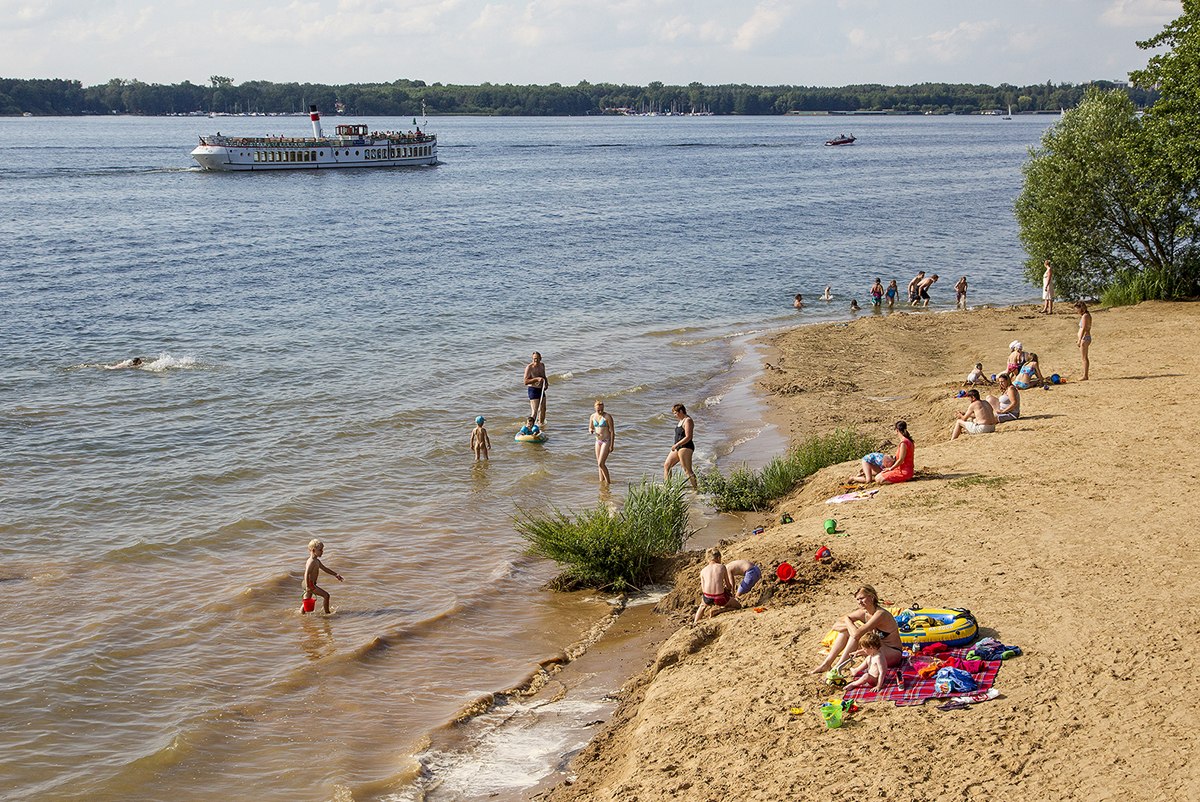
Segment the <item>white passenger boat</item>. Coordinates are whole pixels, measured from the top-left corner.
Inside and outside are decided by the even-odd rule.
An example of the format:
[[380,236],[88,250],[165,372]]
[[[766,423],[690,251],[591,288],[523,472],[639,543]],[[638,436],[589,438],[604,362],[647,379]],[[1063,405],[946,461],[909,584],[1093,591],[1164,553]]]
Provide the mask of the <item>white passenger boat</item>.
[[336,126],[336,136],[328,137],[323,135],[318,111],[314,105],[309,107],[314,137],[291,138],[281,137],[239,137],[216,135],[200,137],[200,145],[190,153],[203,169],[221,171],[255,171],[289,169],[315,169],[430,165],[437,163],[437,136],[420,131],[419,127],[410,132],[370,132],[367,125],[352,124]]

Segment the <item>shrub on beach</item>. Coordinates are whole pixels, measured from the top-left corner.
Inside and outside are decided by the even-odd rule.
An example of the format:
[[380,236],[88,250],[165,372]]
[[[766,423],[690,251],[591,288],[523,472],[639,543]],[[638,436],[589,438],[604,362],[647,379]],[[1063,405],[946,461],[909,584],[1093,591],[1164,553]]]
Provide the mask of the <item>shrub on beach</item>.
[[1147,300],[1172,300],[1195,296],[1200,278],[1200,255],[1193,255],[1192,259],[1184,260],[1172,269],[1160,268],[1149,268],[1139,271],[1125,271],[1117,275],[1111,283],[1101,292],[1101,302],[1106,306],[1132,305]]
[[765,509],[775,500],[789,493],[798,482],[825,467],[861,457],[865,453],[874,450],[876,443],[872,437],[850,429],[839,429],[829,434],[811,437],[790,448],[785,454],[774,458],[759,471],[742,465],[735,468],[726,476],[716,467],[699,476],[701,490],[711,495],[718,511],[753,511]]
[[688,526],[688,504],[683,481],[660,484],[644,480],[640,485],[630,486],[621,508],[615,511],[602,504],[573,514],[556,509],[549,513],[519,510],[514,526],[528,544],[528,553],[553,560],[563,567],[563,578],[573,586],[612,590],[636,588],[652,580],[656,560],[676,553],[692,533]]

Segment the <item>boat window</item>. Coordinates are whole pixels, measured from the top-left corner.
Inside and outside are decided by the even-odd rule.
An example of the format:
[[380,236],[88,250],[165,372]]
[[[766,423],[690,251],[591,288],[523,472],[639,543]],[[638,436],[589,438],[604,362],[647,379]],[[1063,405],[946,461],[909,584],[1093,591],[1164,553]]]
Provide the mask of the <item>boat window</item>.
[[358,156],[361,153],[357,150],[356,150],[354,155]]

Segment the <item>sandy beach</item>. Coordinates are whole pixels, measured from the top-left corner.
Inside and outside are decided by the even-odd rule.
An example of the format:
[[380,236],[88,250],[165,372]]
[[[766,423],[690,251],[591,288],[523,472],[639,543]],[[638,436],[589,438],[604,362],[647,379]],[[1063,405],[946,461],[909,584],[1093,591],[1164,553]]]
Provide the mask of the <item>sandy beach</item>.
[[[1195,722],[1200,719],[1200,669],[1195,654],[1200,626],[1190,617],[1200,600],[1196,463],[1192,451],[1200,424],[1194,393],[1200,369],[1200,305],[1145,303],[1136,307],[1094,311],[1091,382],[1077,382],[1076,317],[1065,303],[1049,318],[1024,307],[941,314],[901,314],[799,328],[777,336],[760,381],[784,430],[796,438],[848,425],[873,433],[892,451],[892,421],[906,419],[916,442],[916,480],[884,488],[871,500],[835,506],[823,503],[858,466],[849,463],[819,472],[776,506],[795,520],[724,547],[728,559],[747,557],[768,567],[785,559],[800,567],[798,580],[784,587],[768,580],[759,588],[761,608],[723,614],[692,629],[687,623],[696,602],[698,561],[679,574],[676,589],[658,607],[679,623],[650,666],[625,684],[619,709],[573,764],[574,780],[537,796],[552,801],[852,799],[1189,800],[1200,798]],[[833,619],[854,609],[854,589],[866,582],[892,604],[967,607],[976,613],[982,632],[1023,648],[1024,656],[1004,662],[996,683],[1000,698],[956,712],[870,702],[841,729],[825,730],[818,707],[836,691],[808,672],[819,662],[818,645]],[[1023,393],[1023,417],[991,434],[948,440],[964,376],[980,360],[988,374],[1000,372],[1013,338],[1039,354],[1044,374],[1061,373],[1067,383]],[[821,544],[833,549],[831,565],[814,564],[812,555]],[[834,516],[845,536],[825,536],[821,523]]]

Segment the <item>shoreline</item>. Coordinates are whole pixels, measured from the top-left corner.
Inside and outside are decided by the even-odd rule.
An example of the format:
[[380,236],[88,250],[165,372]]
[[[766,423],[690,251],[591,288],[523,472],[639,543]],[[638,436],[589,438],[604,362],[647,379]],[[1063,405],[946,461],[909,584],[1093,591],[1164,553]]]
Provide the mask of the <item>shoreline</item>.
[[[1181,646],[1169,623],[1141,620],[1140,611],[1200,600],[1186,568],[1200,566],[1186,533],[1200,522],[1197,505],[1178,504],[1153,476],[1187,458],[1165,433],[1200,430],[1200,415],[1172,399],[1200,369],[1200,309],[1187,302],[1094,310],[1099,348],[1093,347],[1093,381],[1070,382],[1079,371],[1072,314],[1034,315],[1027,306],[971,310],[961,315],[899,315],[795,328],[769,337],[782,370],[766,370],[757,383],[773,395],[771,406],[793,438],[854,420],[886,441],[891,419],[906,418],[917,439],[917,468],[933,478],[887,487],[872,501],[835,510],[849,537],[833,541],[836,571],[798,594],[767,601],[764,615],[741,611],[670,635],[652,665],[625,684],[620,709],[573,763],[574,779],[536,797],[550,802],[631,798],[705,799],[759,788],[759,798],[780,798],[796,787],[825,786],[836,792],[885,796],[902,787],[915,799],[981,798],[998,792],[1039,799],[1186,799],[1200,787],[1194,760],[1166,780],[1155,769],[1154,752],[1190,755],[1199,686],[1185,654],[1155,645]],[[970,606],[988,631],[1027,650],[1024,658],[1007,662],[996,683],[1002,698],[969,713],[952,715],[872,703],[840,732],[824,732],[815,710],[831,690],[806,673],[827,622],[846,607],[851,584],[866,582],[897,603]],[[998,373],[1007,342],[1016,337],[1038,352],[1043,365],[1069,380],[1051,391],[1026,390],[1021,419],[991,434],[946,442],[963,375],[976,360]],[[806,542],[820,542],[819,523],[849,464],[818,472],[776,507],[793,511],[797,523],[732,543],[730,553],[799,555]],[[934,762],[913,775],[910,763],[946,737],[967,751],[971,772]],[[871,755],[872,775],[832,775],[832,766],[853,765],[861,748]],[[683,572],[676,591],[692,598],[696,578]],[[1155,743],[1155,750],[1131,755],[1121,747],[1130,742]],[[1155,694],[1157,682],[1185,691],[1169,701]],[[1092,453],[1097,444],[1121,457],[1121,466]],[[1157,344],[1182,335],[1181,351],[1164,352]],[[732,734],[727,721],[734,710],[744,719]],[[1159,576],[1159,557],[1178,568]],[[786,711],[795,703],[807,711],[796,718]],[[1146,465],[1143,476],[1129,475],[1132,464]],[[1075,771],[1088,779],[1063,786]]]

